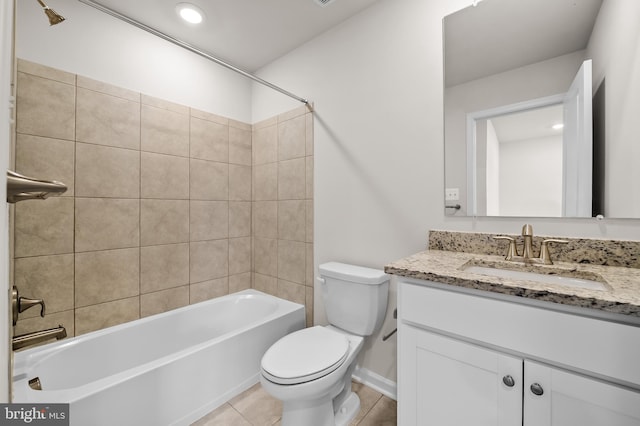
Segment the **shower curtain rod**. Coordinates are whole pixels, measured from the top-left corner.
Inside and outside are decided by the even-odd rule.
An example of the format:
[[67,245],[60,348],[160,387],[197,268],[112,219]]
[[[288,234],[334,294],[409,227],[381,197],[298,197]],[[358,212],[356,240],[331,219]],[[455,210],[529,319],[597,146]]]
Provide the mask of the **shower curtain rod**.
[[131,18],[118,12],[91,0],[77,0],[80,2],[112,16],[143,30],[190,51],[244,76],[256,82],[268,87],[305,104],[309,105],[309,101],[258,77],[219,59],[206,52],[199,49],[181,40],[175,38]]

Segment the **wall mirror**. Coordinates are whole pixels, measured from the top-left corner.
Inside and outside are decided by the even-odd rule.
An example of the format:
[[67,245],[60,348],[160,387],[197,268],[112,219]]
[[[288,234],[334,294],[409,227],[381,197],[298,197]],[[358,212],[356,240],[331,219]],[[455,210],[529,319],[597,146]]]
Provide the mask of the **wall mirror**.
[[640,114],[640,2],[633,0],[484,0],[444,18],[445,214],[468,216],[587,217],[640,218],[640,188],[634,183],[640,181],[640,151],[634,126]]

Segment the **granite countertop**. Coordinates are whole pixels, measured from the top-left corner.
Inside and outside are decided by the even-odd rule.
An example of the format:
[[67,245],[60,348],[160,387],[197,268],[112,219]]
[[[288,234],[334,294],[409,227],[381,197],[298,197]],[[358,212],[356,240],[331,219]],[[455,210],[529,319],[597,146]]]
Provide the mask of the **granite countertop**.
[[[479,290],[571,306],[594,309],[611,313],[640,317],[640,269],[634,268],[557,261],[552,265],[526,265],[521,262],[505,261],[503,256],[468,253],[440,250],[427,250],[389,264],[385,266],[385,272],[399,276],[431,281],[471,289]],[[601,282],[606,286],[604,290],[585,289],[556,284],[545,284],[533,281],[518,280],[491,276],[465,271],[464,268],[470,264],[536,272],[585,278]]]

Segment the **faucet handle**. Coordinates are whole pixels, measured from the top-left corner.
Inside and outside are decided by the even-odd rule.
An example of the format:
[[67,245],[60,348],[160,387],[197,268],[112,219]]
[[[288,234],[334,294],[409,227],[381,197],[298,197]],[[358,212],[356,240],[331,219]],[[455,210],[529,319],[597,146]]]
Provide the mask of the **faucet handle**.
[[30,308],[36,305],[40,305],[41,309],[40,316],[43,317],[45,316],[45,304],[43,300],[39,299],[34,299],[23,297],[18,297],[18,312],[21,313]]
[[39,299],[32,299],[18,296],[20,295],[16,286],[13,285],[11,295],[12,321],[14,327],[17,323],[18,319],[18,314],[23,312],[28,309],[36,305],[40,305],[41,309],[40,316],[43,317],[45,316],[45,304],[43,300]]
[[514,257],[517,257],[518,255],[517,251],[516,242],[514,238],[509,236],[494,236],[493,239],[496,240],[505,240],[509,241],[509,247],[507,253],[505,257],[505,260],[510,260]]
[[549,243],[566,244],[570,241],[559,239],[544,239],[541,245],[539,259],[545,264],[549,265],[553,264],[548,247]]

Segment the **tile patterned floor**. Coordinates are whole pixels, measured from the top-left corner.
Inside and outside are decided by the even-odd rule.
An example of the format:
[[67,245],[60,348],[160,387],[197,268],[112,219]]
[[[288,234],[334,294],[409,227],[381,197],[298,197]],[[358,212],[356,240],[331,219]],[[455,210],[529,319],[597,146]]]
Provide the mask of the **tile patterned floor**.
[[[279,426],[282,407],[281,402],[271,396],[263,390],[259,383],[191,425],[194,426],[270,426],[274,425]],[[361,411],[350,426],[396,426],[397,405],[395,401],[361,384],[352,382],[352,390],[357,393],[361,402]]]

